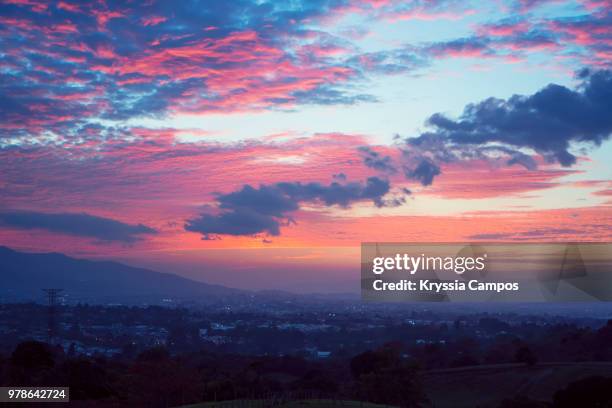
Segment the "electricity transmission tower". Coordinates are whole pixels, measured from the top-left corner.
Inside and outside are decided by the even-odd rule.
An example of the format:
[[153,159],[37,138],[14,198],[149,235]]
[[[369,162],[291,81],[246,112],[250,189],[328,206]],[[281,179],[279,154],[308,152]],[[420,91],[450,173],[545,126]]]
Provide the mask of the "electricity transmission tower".
[[56,309],[60,292],[64,289],[51,288],[43,289],[47,296],[48,306],[48,322],[47,335],[49,344],[53,343],[56,333]]

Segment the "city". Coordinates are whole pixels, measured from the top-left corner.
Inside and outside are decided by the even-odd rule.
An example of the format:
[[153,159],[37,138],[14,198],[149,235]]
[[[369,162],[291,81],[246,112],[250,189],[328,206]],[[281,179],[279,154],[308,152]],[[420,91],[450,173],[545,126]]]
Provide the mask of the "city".
[[[463,391],[447,385],[470,372],[471,382],[478,385],[483,403],[500,404],[518,397],[552,401],[555,392],[579,378],[612,374],[612,323],[609,306],[604,304],[578,305],[516,305],[494,312],[478,312],[478,305],[433,304],[364,304],[358,300],[316,300],[277,294],[256,303],[230,299],[213,306],[141,306],[64,304],[60,301],[53,309],[43,303],[0,304],[0,341],[3,383],[15,381],[20,371],[13,366],[22,348],[29,350],[26,366],[28,385],[55,384],[63,378],[71,387],[71,398],[113,405],[130,403],[154,406],[173,406],[208,401],[267,398],[271,396],[354,399],[404,406],[403,397],[423,405],[446,406]],[[364,363],[367,371],[390,360],[406,371],[412,389],[406,396],[356,386],[360,379],[355,367]],[[177,375],[193,379],[172,384]],[[497,378],[494,388],[488,381],[493,377]],[[436,392],[444,383],[445,393]],[[124,383],[128,377],[137,383]],[[512,389],[522,383],[521,391]]]

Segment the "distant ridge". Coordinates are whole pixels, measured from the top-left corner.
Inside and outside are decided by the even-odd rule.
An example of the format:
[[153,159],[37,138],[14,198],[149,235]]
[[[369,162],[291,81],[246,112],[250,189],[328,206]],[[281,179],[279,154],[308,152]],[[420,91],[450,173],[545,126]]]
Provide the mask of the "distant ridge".
[[117,262],[78,259],[57,253],[32,253],[20,252],[0,245],[0,301],[33,300],[41,300],[41,288],[63,288],[68,299],[76,301],[119,301],[123,303],[157,303],[165,301],[195,301],[205,303],[221,300],[226,297],[244,294],[248,292],[217,285],[213,285],[184,278],[177,275],[128,266]]

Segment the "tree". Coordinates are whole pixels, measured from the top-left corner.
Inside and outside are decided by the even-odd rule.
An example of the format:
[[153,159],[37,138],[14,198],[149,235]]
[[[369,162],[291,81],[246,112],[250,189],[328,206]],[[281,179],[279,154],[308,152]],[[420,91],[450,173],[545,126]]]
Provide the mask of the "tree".
[[328,373],[322,370],[318,370],[314,369],[307,372],[304,376],[294,383],[294,388],[301,391],[313,391],[318,393],[321,395],[329,395],[335,393],[339,388],[336,382]]
[[351,358],[350,366],[353,377],[357,378],[364,374],[366,374],[397,365],[400,363],[400,353],[401,347],[396,343],[389,343],[379,349],[374,351],[369,350],[356,356],[352,360]]
[[402,364],[392,367],[388,367],[360,376],[357,382],[357,395],[360,399],[364,399],[371,402],[382,404],[394,405],[402,407],[419,407],[427,400],[417,379],[415,368]]
[[67,361],[61,366],[61,370],[66,376],[66,383],[70,388],[70,395],[71,399],[78,400],[101,399],[111,397],[113,393],[106,371],[100,364],[84,359],[73,359]]
[[537,358],[530,348],[526,346],[521,346],[517,351],[515,355],[515,360],[519,363],[523,363],[529,366],[532,366],[536,364],[537,360]]
[[352,373],[355,379],[355,393],[357,398],[377,403],[396,405],[403,407],[417,407],[427,400],[418,380],[416,367],[411,365],[400,357],[400,347],[388,346],[375,351],[367,351],[354,357],[350,364]]
[[17,345],[11,356],[11,360],[10,361],[12,366],[33,370],[53,367],[54,363],[54,359],[52,351],[46,343],[35,341],[26,341]]
[[26,341],[17,345],[10,358],[9,369],[9,376],[12,384],[36,386],[39,385],[52,385],[50,382],[50,372],[55,364],[55,360],[53,350],[45,343],[34,341]]
[[172,358],[164,347],[158,347],[143,351],[130,368],[129,380],[127,385],[131,392],[132,406],[164,407],[181,405],[198,400],[203,394],[203,387],[199,380],[199,372],[186,360]]

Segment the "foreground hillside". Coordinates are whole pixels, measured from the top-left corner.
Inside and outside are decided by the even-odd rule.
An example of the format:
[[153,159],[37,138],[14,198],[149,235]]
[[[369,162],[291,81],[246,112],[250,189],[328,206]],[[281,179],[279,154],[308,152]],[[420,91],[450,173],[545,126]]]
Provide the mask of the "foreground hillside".
[[[503,401],[514,397],[521,398],[525,397],[532,401],[542,402],[544,407],[552,402],[554,394],[572,382],[585,377],[596,376],[612,377],[612,362],[581,362],[579,363],[544,363],[531,367],[521,364],[504,364],[475,366],[427,371],[422,373],[423,385],[429,400],[427,407],[446,408],[498,408]],[[181,408],[200,408],[265,407],[272,406],[286,408],[315,407],[319,408],[338,407],[382,408],[391,406],[357,401],[348,401],[312,399],[299,401],[282,402],[270,400],[235,400],[188,405]]]
[[437,408],[449,408],[498,407],[501,401],[507,398],[524,396],[537,401],[551,402],[555,392],[563,388],[568,384],[579,379],[595,375],[607,377],[612,377],[612,363],[580,362],[578,363],[541,363],[532,367],[516,364],[504,364],[498,365],[465,367],[454,369],[434,370],[423,373],[423,384],[427,394],[433,404]]

